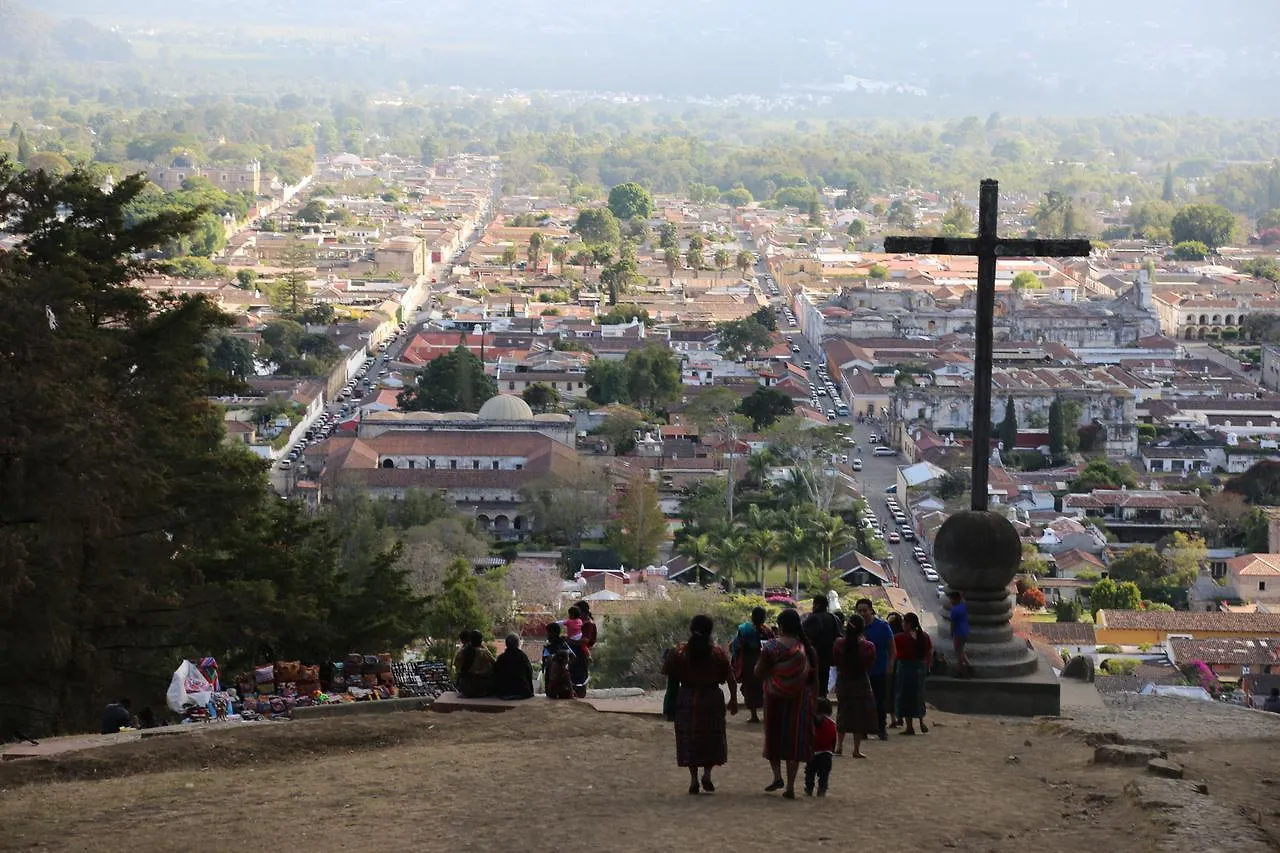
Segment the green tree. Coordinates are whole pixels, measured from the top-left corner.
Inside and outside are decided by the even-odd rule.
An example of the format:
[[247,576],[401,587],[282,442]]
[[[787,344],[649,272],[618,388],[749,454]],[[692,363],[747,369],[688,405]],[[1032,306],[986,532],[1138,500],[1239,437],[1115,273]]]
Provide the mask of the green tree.
[[1142,603],[1142,597],[1139,587],[1135,583],[1127,581],[1117,584],[1115,597],[1111,608],[1121,610],[1140,610]]
[[1033,272],[1023,270],[1016,274],[1011,283],[1011,287],[1016,291],[1039,289],[1043,289],[1043,284],[1039,278]]
[[1257,228],[1259,232],[1273,229],[1280,229],[1280,208],[1271,208],[1257,217]]
[[653,214],[653,204],[651,195],[645,188],[635,182],[627,182],[613,187],[609,193],[608,206],[616,220],[629,220],[634,218],[647,219]]
[[1079,426],[1084,410],[1083,405],[1079,400],[1063,400],[1061,409],[1062,411],[1065,445],[1067,452],[1074,453],[1079,447],[1080,441]]
[[732,261],[732,257],[727,249],[721,248],[714,252],[713,261],[718,273],[717,278],[722,277],[723,272],[729,267]]
[[30,144],[24,132],[19,131],[16,146],[16,159],[19,164],[26,165],[35,152],[34,148]]
[[701,240],[699,238],[697,246],[692,241],[686,252],[685,258],[688,265],[691,269],[697,271],[703,269],[705,263],[705,259],[702,252]]
[[558,265],[559,271],[559,275],[563,277],[564,273],[564,264],[567,257],[569,257],[569,247],[563,243],[556,243],[551,250],[551,255],[552,261]]
[[527,253],[528,264],[530,272],[536,272],[541,258],[545,239],[541,233],[535,231],[529,237]]
[[717,324],[718,350],[724,357],[736,361],[746,357],[754,357],[770,349],[774,342],[768,330],[752,317]]
[[297,219],[304,222],[318,223],[326,221],[328,212],[328,207],[326,203],[319,199],[312,199],[300,208],[296,216]]
[[694,570],[694,582],[701,584],[709,583],[711,579],[708,570],[712,568],[711,561],[712,548],[709,536],[705,533],[696,535],[687,536],[678,543],[675,549],[677,553],[689,562],[689,567]]
[[734,208],[748,207],[753,203],[754,199],[750,191],[743,187],[735,187],[723,193],[720,200]]
[[1050,405],[1048,416],[1048,426],[1050,455],[1055,460],[1063,458],[1066,452],[1066,430],[1063,418],[1063,404],[1061,399],[1055,396]]
[[544,383],[536,382],[526,387],[521,396],[535,413],[544,413],[557,407],[561,399],[558,391]]
[[1019,430],[1014,401],[1011,395],[1006,398],[1004,418],[1000,425],[999,436],[1006,454],[1011,454],[1017,446],[1017,441]]
[[747,431],[751,421],[737,412],[740,400],[737,394],[728,388],[715,387],[698,396],[688,407],[687,416],[699,429],[702,437],[712,432],[716,433],[727,452],[727,484],[726,488],[727,518],[732,519],[734,515],[734,497],[737,478],[737,446],[743,433]]
[[780,419],[792,415],[794,411],[794,405],[790,396],[771,388],[760,387],[742,400],[738,408],[739,413],[751,419],[752,430],[758,432],[770,427]]
[[669,247],[663,250],[663,260],[668,272],[669,277],[674,277],[674,273],[681,263],[679,250]]
[[1135,235],[1150,240],[1168,241],[1171,237],[1171,223],[1177,209],[1170,203],[1165,201],[1150,201],[1132,205],[1127,220]]
[[307,272],[315,267],[315,256],[313,248],[294,235],[288,239],[284,245],[279,263],[285,271],[281,276],[274,291],[275,298],[291,317],[297,317],[310,303],[310,292],[307,286]]
[[629,400],[652,409],[677,398],[682,388],[680,367],[674,352],[659,344],[652,344],[641,349],[628,352],[623,362],[627,372],[627,390]]
[[1069,484],[1069,490],[1074,493],[1086,493],[1096,489],[1137,488],[1137,476],[1127,465],[1111,463],[1104,459],[1093,459]]
[[751,566],[744,537],[735,534],[717,539],[711,549],[711,560],[718,573],[718,577],[726,584],[730,596],[735,592],[737,581]]
[[1094,585],[1089,594],[1091,612],[1095,619],[1099,610],[1110,609],[1117,609],[1117,602],[1118,594],[1116,582],[1109,577],[1100,580]]
[[1165,573],[1160,580],[1165,585],[1181,589],[1187,588],[1194,582],[1202,567],[1208,564],[1208,552],[1205,540],[1201,537],[1176,530],[1162,550],[1162,557]]
[[1177,243],[1173,248],[1174,256],[1177,260],[1183,261],[1204,260],[1210,252],[1209,248],[1205,243],[1197,241],[1185,241]]
[[1253,464],[1247,471],[1230,479],[1225,486],[1225,491],[1243,496],[1244,500],[1250,504],[1258,506],[1269,506],[1280,505],[1280,461],[1264,460]]
[[1163,558],[1152,546],[1139,545],[1129,549],[1112,561],[1108,568],[1109,576],[1118,582],[1130,581],[1142,586],[1153,586],[1161,584],[1167,570]]
[[657,491],[644,472],[639,472],[629,481],[618,501],[616,512],[608,524],[605,542],[621,556],[625,565],[634,568],[642,568],[651,564],[656,556],[658,547],[666,539],[666,520],[659,504]]
[[1054,604],[1055,619],[1058,623],[1074,623],[1079,621],[1083,611],[1079,603],[1073,599],[1061,599]]
[[622,362],[603,359],[595,359],[587,367],[586,378],[588,386],[588,398],[597,404],[606,405],[623,401],[630,401],[627,382],[628,372],[627,368]]
[[917,214],[913,205],[905,199],[897,199],[891,203],[888,210],[887,221],[889,225],[909,231],[914,231],[917,224]]
[[674,223],[667,221],[663,221],[659,227],[659,246],[665,250],[675,250],[678,255],[679,246],[678,229]]
[[481,360],[460,343],[452,352],[432,359],[417,375],[415,384],[400,393],[397,405],[408,411],[422,410],[440,412],[476,412],[489,399],[498,393],[494,378],[486,374]]
[[621,233],[618,219],[609,208],[591,208],[581,209],[572,231],[589,247],[618,245],[621,239]]
[[251,289],[256,283],[258,279],[258,275],[256,271],[248,269],[241,269],[236,272],[235,277],[237,286],[243,289]]
[[229,379],[243,381],[254,374],[254,350],[252,345],[244,339],[225,333],[219,333],[212,340],[208,355],[210,369],[224,375]]
[[1190,204],[1178,211],[1171,220],[1171,228],[1172,238],[1175,244],[1190,241],[1202,243],[1211,249],[1216,249],[1230,242],[1236,227],[1234,216],[1224,207],[1214,204]]
[[941,220],[944,234],[964,236],[972,234],[974,229],[974,212],[972,208],[960,202],[954,202]]
[[755,263],[755,257],[750,251],[743,250],[738,252],[735,258],[735,265],[743,278],[749,277],[749,273]]
[[880,264],[873,264],[868,270],[868,277],[874,280],[881,281],[887,280],[890,274],[888,268]]
[[858,219],[853,219],[846,229],[846,235],[856,240],[865,237],[867,233],[867,227],[865,221]]
[[771,332],[777,331],[777,318],[772,308],[766,305],[751,314],[750,318],[767,330]]
[[503,248],[500,259],[501,263],[508,267],[509,275],[514,275],[514,266],[518,260],[518,251],[515,245],[508,245]]
[[432,638],[453,640],[464,630],[480,630],[487,633],[493,627],[480,604],[478,579],[467,559],[459,557],[448,564],[441,592],[430,600],[427,607],[427,618],[426,623]]

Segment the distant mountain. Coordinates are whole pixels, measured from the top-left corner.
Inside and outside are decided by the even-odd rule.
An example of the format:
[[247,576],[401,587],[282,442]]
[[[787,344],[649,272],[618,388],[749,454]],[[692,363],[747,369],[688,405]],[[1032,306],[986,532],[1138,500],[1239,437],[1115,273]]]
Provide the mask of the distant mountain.
[[0,60],[40,61],[57,60],[92,61],[129,61],[133,56],[132,49],[126,40],[117,34],[101,29],[82,19],[59,20],[37,12],[12,0],[0,0]]
[[773,94],[799,91],[832,94],[848,79],[870,80],[874,96],[862,88],[856,96],[902,101],[922,112],[1034,111],[1038,112],[1175,111],[1270,111],[1280,68],[1273,17],[1255,0],[1061,0],[919,0],[906,6],[870,0],[816,0],[782,4],[757,0],[459,0],[368,0],[357,4],[336,0],[224,0],[183,5],[161,0],[44,0],[40,9],[52,15],[81,15],[98,24],[165,29],[179,25],[221,38],[290,41],[326,35],[349,40],[372,39],[383,43],[363,58],[358,50],[331,68],[336,77],[350,70],[394,82],[425,80],[442,84],[529,89],[600,89],[671,95]]

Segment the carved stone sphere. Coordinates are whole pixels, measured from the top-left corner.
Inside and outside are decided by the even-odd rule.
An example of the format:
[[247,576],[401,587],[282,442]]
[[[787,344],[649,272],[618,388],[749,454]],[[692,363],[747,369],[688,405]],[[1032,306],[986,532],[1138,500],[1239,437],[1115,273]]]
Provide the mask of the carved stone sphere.
[[1021,560],[1021,541],[1016,530],[1007,518],[997,513],[969,510],[954,514],[943,523],[936,536],[933,548],[934,564],[948,586],[962,591],[979,590],[1001,590],[1011,582],[1019,569]]

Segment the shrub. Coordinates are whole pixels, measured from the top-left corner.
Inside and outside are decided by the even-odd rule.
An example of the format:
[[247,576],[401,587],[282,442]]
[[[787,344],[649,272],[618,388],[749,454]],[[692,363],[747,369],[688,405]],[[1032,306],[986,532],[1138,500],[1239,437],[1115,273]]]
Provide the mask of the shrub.
[[694,615],[705,613],[715,620],[713,641],[726,646],[739,623],[748,619],[753,606],[763,603],[755,596],[727,597],[706,591],[671,589],[670,599],[647,601],[640,609],[625,616],[605,615],[600,642],[593,650],[593,680],[603,687],[629,686],[657,689],[665,686],[665,676],[661,675],[662,660],[666,651],[687,639],[689,624]]
[[1018,598],[1018,602],[1026,608],[1039,610],[1045,608],[1046,600],[1043,591],[1037,588],[1027,588]]
[[1126,658],[1109,658],[1101,663],[1100,669],[1109,674],[1114,675],[1126,675],[1134,673],[1137,669],[1140,663],[1138,660]]
[[1079,621],[1083,611],[1081,606],[1077,601],[1063,599],[1055,603],[1054,609],[1057,622],[1073,623]]
[[1097,647],[1097,654],[1118,654],[1122,650],[1117,646],[1108,644]]

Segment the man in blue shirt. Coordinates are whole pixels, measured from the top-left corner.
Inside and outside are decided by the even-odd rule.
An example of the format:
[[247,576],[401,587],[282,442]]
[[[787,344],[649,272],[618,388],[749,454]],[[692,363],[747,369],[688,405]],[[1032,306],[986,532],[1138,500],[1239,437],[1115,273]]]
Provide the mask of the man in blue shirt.
[[875,699],[878,723],[878,735],[881,740],[887,740],[888,686],[889,674],[892,670],[895,655],[893,629],[887,622],[876,615],[871,600],[864,598],[856,602],[856,611],[862,618],[865,624],[864,637],[875,645],[876,653],[875,663],[869,675]]

